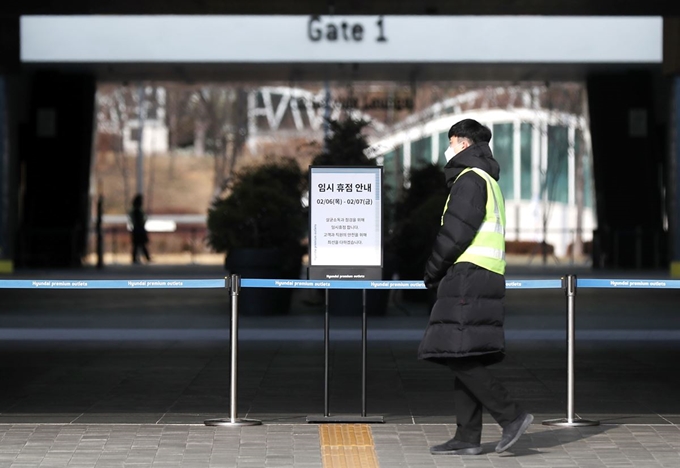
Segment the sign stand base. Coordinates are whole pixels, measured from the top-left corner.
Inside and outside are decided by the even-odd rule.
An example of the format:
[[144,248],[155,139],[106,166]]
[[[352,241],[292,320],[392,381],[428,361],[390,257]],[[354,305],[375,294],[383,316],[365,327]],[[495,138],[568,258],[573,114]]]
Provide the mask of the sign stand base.
[[336,415],[332,416],[316,415],[309,415],[306,419],[307,423],[384,423],[384,420],[383,416],[371,416],[349,415]]

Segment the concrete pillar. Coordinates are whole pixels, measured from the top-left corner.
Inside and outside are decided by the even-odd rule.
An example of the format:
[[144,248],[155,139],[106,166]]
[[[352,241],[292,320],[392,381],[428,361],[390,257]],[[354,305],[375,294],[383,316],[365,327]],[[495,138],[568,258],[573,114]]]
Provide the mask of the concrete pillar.
[[669,127],[671,152],[669,156],[669,196],[670,200],[669,207],[669,228],[670,266],[671,276],[680,278],[680,17],[664,18],[664,48],[663,55],[664,59],[663,68],[666,75],[672,77],[671,106],[671,119]]
[[[63,268],[79,266],[86,244],[90,224],[89,219],[91,208],[89,185],[91,173],[90,167],[93,147],[94,103],[96,80],[92,74],[73,72],[40,71],[28,76],[20,76],[16,86],[25,88],[25,94],[8,93],[10,104],[10,123],[18,127],[17,152],[13,147],[10,152],[19,166],[14,174],[18,174],[17,204],[19,213],[14,225],[17,232],[14,249],[15,267]],[[27,113],[24,119],[19,112]]]
[[673,83],[672,112],[673,116],[671,128],[672,133],[671,144],[670,184],[671,194],[671,205],[669,211],[670,218],[671,264],[671,276],[676,277],[680,277],[680,171],[680,76],[674,76]]
[[12,265],[10,257],[9,244],[9,200],[8,177],[9,159],[8,155],[7,142],[8,138],[7,131],[7,109],[4,77],[0,75],[0,273],[8,273],[12,271]]

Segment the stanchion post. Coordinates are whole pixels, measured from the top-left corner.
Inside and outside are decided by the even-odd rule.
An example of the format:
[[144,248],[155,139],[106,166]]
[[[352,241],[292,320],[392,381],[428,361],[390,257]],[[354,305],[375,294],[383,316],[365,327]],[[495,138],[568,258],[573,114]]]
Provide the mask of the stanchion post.
[[229,426],[234,427],[260,425],[262,421],[249,419],[239,419],[237,416],[238,400],[237,396],[238,384],[238,299],[240,291],[240,277],[234,274],[225,279],[225,286],[229,289],[231,296],[231,320],[230,343],[231,358],[230,393],[230,419],[209,419],[204,422],[206,426]]
[[362,294],[362,408],[361,413],[362,417],[366,417],[367,413],[366,408],[366,399],[367,377],[367,302],[366,289],[362,289]]
[[329,298],[330,294],[329,289],[325,289],[325,304],[324,327],[324,417],[330,417],[329,398],[330,389],[329,386],[329,314]]
[[575,418],[574,403],[574,365],[575,331],[575,301],[577,289],[577,280],[576,275],[568,275],[562,278],[567,300],[567,417],[563,419],[556,419],[543,421],[543,425],[569,427],[594,426],[599,425],[599,421],[587,420],[579,418]]

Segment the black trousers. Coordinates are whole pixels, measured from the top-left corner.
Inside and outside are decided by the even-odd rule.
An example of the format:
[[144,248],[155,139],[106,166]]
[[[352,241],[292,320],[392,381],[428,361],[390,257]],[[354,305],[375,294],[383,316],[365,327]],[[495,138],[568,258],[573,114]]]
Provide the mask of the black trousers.
[[505,427],[523,413],[522,409],[511,399],[509,393],[499,380],[493,376],[484,363],[484,359],[475,357],[465,357],[448,360],[447,364],[453,372],[455,377],[454,388],[454,402],[457,420],[457,430],[454,439],[469,443],[477,444],[481,443],[482,425],[482,412],[484,407],[501,427]]

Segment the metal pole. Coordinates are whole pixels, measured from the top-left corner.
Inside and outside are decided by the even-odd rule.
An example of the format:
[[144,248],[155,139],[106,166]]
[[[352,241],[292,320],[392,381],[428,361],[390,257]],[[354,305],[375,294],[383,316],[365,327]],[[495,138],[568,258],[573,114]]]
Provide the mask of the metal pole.
[[144,180],[143,176],[144,162],[143,137],[145,114],[144,105],[145,107],[145,89],[143,83],[139,88],[138,92],[139,106],[139,139],[138,144],[137,167],[137,174],[136,186],[138,194],[143,194],[144,190]]
[[230,352],[231,356],[230,371],[230,417],[232,425],[237,419],[237,393],[238,389],[237,385],[238,349],[238,298],[240,286],[239,277],[236,275],[232,275],[230,288],[231,292],[231,319],[230,342]]
[[363,290],[362,340],[362,411],[360,416],[350,415],[330,415],[329,404],[330,397],[329,372],[330,367],[329,362],[329,299],[330,291],[326,289],[324,333],[324,415],[309,415],[306,419],[308,423],[384,423],[384,416],[366,416],[366,384],[367,380],[366,375],[367,338],[366,301],[366,290]]
[[567,350],[568,354],[567,359],[567,424],[573,424],[574,420],[574,355],[575,327],[574,316],[575,306],[576,284],[576,277],[573,275],[567,275],[566,280],[567,312],[567,328],[568,332],[567,339]]
[[324,328],[324,417],[330,417],[329,402],[329,290],[325,289],[325,305]]
[[225,278],[225,286],[231,291],[231,322],[230,343],[231,353],[230,404],[230,419],[210,419],[203,422],[208,426],[247,426],[260,425],[262,421],[249,419],[239,419],[237,416],[237,410],[238,404],[237,393],[238,385],[237,381],[238,375],[238,298],[240,291],[240,277],[234,273],[230,278]]
[[102,223],[103,211],[103,196],[99,195],[97,203],[96,235],[97,268],[99,269],[103,268],[104,264],[104,244]]
[[587,420],[575,417],[574,402],[574,365],[575,331],[575,302],[577,282],[576,275],[567,275],[563,280],[563,285],[567,298],[567,399],[567,417],[564,419],[556,419],[543,421],[543,425],[569,427],[592,426],[600,425],[599,421]]
[[366,308],[367,302],[367,293],[365,289],[362,292],[362,301],[363,305],[362,318],[362,410],[361,414],[363,418],[366,416],[366,393],[367,381],[366,377],[367,373],[367,312]]

